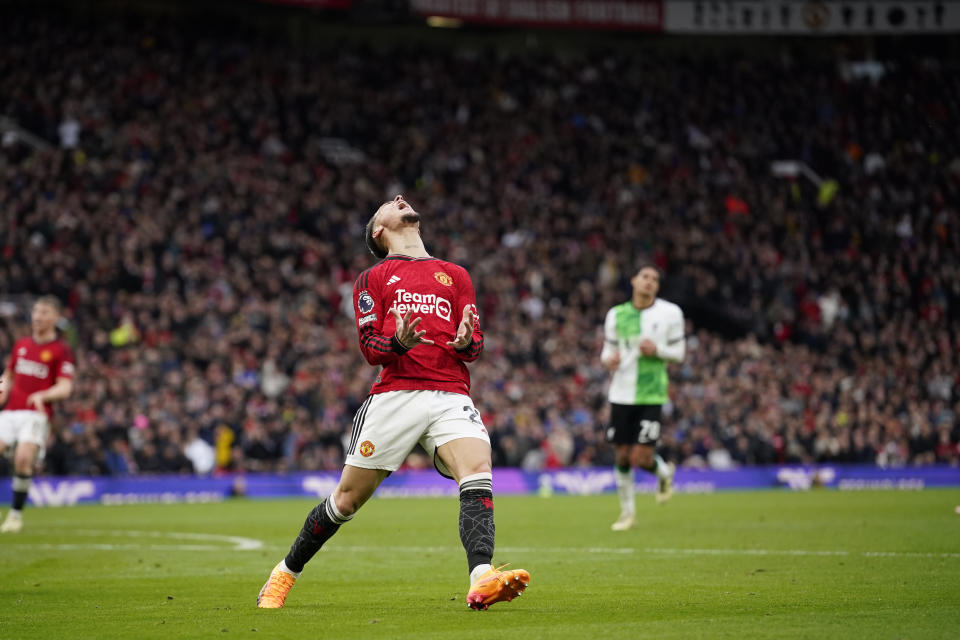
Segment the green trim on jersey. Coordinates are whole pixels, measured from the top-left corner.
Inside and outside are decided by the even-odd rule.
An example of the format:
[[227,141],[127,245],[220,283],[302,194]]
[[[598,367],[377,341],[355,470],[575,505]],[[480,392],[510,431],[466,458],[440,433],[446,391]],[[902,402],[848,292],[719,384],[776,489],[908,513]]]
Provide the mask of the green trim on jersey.
[[638,355],[634,401],[637,405],[657,405],[664,404],[668,399],[668,379],[666,362],[659,357],[649,357],[639,354],[639,337],[642,333],[643,311],[635,308],[631,300],[616,307],[616,330],[618,339],[625,341],[630,347],[638,349]]

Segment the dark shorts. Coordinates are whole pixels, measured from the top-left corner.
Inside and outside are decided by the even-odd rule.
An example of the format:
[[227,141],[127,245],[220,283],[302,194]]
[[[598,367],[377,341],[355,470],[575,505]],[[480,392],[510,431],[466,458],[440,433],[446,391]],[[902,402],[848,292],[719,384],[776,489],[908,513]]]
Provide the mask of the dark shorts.
[[661,405],[624,405],[611,403],[611,421],[606,433],[606,441],[618,444],[642,444],[655,446],[660,436],[661,427],[662,409]]

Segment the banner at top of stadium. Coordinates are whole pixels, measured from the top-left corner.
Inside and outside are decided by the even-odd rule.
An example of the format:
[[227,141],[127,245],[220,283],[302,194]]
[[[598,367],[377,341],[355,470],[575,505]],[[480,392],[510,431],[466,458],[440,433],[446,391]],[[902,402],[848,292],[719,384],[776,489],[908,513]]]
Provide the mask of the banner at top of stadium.
[[[409,0],[410,11],[421,16],[455,19],[463,22],[512,26],[596,29],[613,29],[686,34],[736,35],[815,35],[924,34],[960,32],[960,1],[926,0],[836,0],[826,1],[804,0]],[[260,0],[269,3],[319,8],[347,10],[362,5],[362,0]]]
[[589,28],[600,29],[626,29],[650,31],[661,31],[663,27],[663,4],[658,0],[410,0],[411,11],[426,16],[434,16],[459,19],[468,22],[524,26]]
[[821,35],[914,34],[950,33],[960,31],[960,2],[912,0],[906,1],[880,0],[819,1],[803,0],[729,0],[721,1],[669,0],[664,3],[664,31],[691,34],[770,35]]
[[601,29],[630,29],[640,31],[663,31],[682,34],[745,35],[850,35],[910,33],[950,33],[960,31],[960,2],[909,0],[905,2],[861,0],[818,2],[807,0],[465,0],[410,0],[410,10],[423,16],[437,16],[478,23],[525,26]]

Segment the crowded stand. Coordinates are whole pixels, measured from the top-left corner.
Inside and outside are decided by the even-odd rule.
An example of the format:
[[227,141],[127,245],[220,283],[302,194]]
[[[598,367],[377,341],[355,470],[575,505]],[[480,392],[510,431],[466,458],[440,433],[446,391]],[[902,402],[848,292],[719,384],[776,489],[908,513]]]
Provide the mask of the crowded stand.
[[[896,55],[860,75],[840,61],[797,52],[774,56],[681,53],[654,47],[552,54],[347,43],[302,49],[234,34],[185,32],[174,26],[77,28],[48,20],[11,18],[0,23],[0,114],[49,144],[32,145],[12,128],[0,140],[0,355],[6,359],[16,338],[29,333],[28,314],[34,296],[53,293],[65,305],[62,332],[75,351],[77,371],[74,395],[59,407],[43,469],[51,475],[103,475],[340,469],[353,418],[377,373],[360,356],[350,298],[355,279],[376,261],[363,244],[364,226],[379,204],[400,192],[424,214],[423,235],[431,254],[467,266],[474,280],[487,351],[471,367],[472,395],[492,438],[495,465],[532,469],[613,464],[604,436],[608,374],[599,361],[605,310],[630,298],[629,280],[642,259],[652,259],[664,272],[661,296],[683,307],[687,320],[687,359],[671,368],[671,400],[665,408],[664,456],[685,467],[714,468],[780,463],[960,464],[960,137],[960,79],[955,62]],[[818,179],[770,171],[782,159],[807,167]],[[412,455],[407,467],[429,466],[426,456]]]

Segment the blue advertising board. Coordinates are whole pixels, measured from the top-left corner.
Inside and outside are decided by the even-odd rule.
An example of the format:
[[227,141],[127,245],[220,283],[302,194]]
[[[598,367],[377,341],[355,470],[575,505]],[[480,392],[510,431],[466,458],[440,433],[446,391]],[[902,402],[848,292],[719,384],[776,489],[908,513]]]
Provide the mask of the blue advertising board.
[[[37,477],[29,494],[29,501],[38,506],[62,506],[86,503],[110,505],[140,503],[209,502],[236,496],[259,498],[290,497],[322,498],[332,493],[340,472],[302,472],[287,474],[240,474],[205,477],[191,476],[67,477]],[[706,493],[729,490],[806,490],[820,487],[839,490],[917,490],[935,487],[960,487],[960,468],[943,466],[884,469],[873,466],[849,465],[751,467],[727,471],[684,469],[677,470],[674,489],[679,493]],[[591,495],[614,491],[615,487],[613,471],[607,468],[573,468],[531,472],[513,468],[494,469],[494,490],[496,494]],[[432,470],[419,471],[399,471],[388,477],[377,491],[378,497],[456,496],[458,487]],[[636,489],[641,492],[652,492],[656,488],[653,476],[638,472]],[[0,503],[10,501],[10,484],[2,481],[0,488]]]

